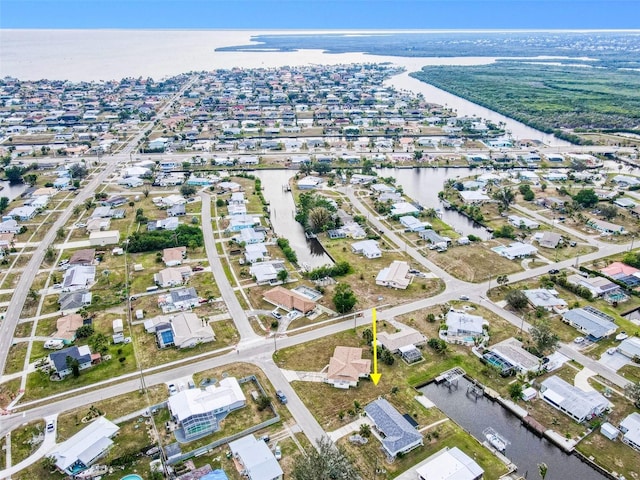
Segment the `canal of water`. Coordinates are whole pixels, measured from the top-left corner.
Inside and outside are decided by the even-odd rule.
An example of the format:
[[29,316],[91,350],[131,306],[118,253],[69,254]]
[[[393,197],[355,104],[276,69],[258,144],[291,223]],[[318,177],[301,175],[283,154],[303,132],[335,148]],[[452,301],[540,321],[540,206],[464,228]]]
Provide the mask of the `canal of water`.
[[[481,442],[485,441],[483,431],[490,427],[510,442],[505,451],[505,456],[518,466],[518,473],[526,478],[539,479],[538,464],[544,462],[548,467],[547,480],[606,480],[605,476],[595,470],[574,455],[568,455],[547,440],[537,436],[525,427],[518,418],[499,404],[484,397],[477,398],[467,394],[468,380],[460,377],[458,389],[450,389],[443,384],[433,383],[418,389],[444,413]],[[564,415],[560,411],[557,415]]]

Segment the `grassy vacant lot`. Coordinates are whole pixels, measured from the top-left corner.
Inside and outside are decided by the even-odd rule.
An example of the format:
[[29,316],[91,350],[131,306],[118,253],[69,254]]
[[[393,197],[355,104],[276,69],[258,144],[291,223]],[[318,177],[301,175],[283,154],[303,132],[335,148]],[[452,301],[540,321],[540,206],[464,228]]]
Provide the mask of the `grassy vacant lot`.
[[0,384],[0,407],[5,407],[17,396],[21,381],[19,377],[15,379],[11,380]]
[[24,366],[24,363],[27,351],[27,342],[20,342],[10,347],[7,357],[4,374],[8,374],[15,373],[22,371]]
[[429,66],[411,75],[421,80],[513,118],[533,127],[546,131],[568,128],[604,129],[627,128],[631,124],[637,123],[637,113],[640,103],[637,93],[640,83],[640,79],[634,72],[618,70],[563,67],[506,62],[488,65],[467,67],[451,66]]
[[387,462],[385,456],[381,450],[379,441],[373,435],[366,445],[353,445],[344,437],[337,443],[345,448],[349,457],[359,470],[364,479],[378,477],[374,474],[376,467],[387,471],[382,478],[393,478],[417,464],[431,455],[446,447],[457,447],[473,458],[485,471],[485,479],[497,479],[506,472],[506,467],[492,454],[478,443],[474,438],[452,422],[446,422],[428,431],[424,441],[424,445],[410,452],[401,458],[397,458],[392,464]]
[[15,465],[28,457],[36,450],[40,444],[40,442],[31,442],[34,440],[40,435],[44,435],[44,422],[39,420],[20,427],[12,431],[11,435],[12,463]]
[[474,282],[482,282],[487,280],[489,272],[494,276],[519,272],[522,268],[519,261],[511,261],[490,250],[491,248],[503,244],[495,240],[490,240],[481,243],[451,248],[447,252],[439,253],[434,250],[424,250],[423,252],[428,259],[455,277],[465,281]]

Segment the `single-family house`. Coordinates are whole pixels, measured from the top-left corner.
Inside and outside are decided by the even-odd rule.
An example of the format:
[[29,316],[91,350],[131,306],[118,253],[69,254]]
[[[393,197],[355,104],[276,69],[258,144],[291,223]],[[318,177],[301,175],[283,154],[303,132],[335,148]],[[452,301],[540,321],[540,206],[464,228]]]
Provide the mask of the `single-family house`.
[[191,287],[180,288],[158,296],[158,306],[162,309],[163,313],[169,313],[179,311],[184,311],[199,306],[200,302],[195,288]]
[[110,227],[110,222],[111,222],[110,218],[91,218],[87,220],[85,230],[90,233],[98,231],[107,231]]
[[371,371],[371,360],[362,358],[363,348],[337,346],[334,351],[333,355],[330,359],[326,378],[326,382],[337,388],[346,389],[357,386],[359,379],[368,377]]
[[605,233],[614,234],[622,234],[626,232],[624,226],[601,220],[593,218],[587,221],[587,225],[593,228],[598,231]]
[[501,247],[495,247],[491,249],[498,253],[502,256],[511,260],[528,257],[537,254],[537,249],[529,244],[525,244],[521,242],[514,242],[509,245]]
[[248,228],[252,228],[256,225],[260,223],[258,218],[251,215],[245,215],[235,215],[230,217],[229,225],[226,230],[230,232],[238,232],[244,229]]
[[66,270],[63,277],[62,286],[65,291],[71,291],[87,289],[95,282],[96,267],[92,265],[74,265]]
[[244,255],[247,263],[251,264],[262,261],[268,257],[268,252],[265,243],[252,243],[246,245]]
[[168,217],[168,218],[156,220],[149,221],[147,224],[147,230],[149,231],[162,230],[175,231],[178,227],[180,223],[177,217]]
[[624,355],[632,360],[640,359],[640,338],[636,337],[629,337],[621,342],[618,346],[617,349],[618,352]]
[[422,462],[416,470],[417,480],[482,480],[484,471],[474,460],[457,447],[445,447]]
[[285,288],[281,286],[276,286],[276,287],[266,292],[265,293],[263,298],[268,302],[289,312],[294,311],[294,310],[306,315],[315,310],[316,306],[316,302],[294,291]]
[[640,451],[640,413],[636,412],[633,412],[623,419],[619,426],[623,436],[622,441],[636,450]]
[[162,259],[166,266],[170,267],[182,264],[183,259],[186,258],[186,247],[183,246],[179,247],[167,248],[163,249]]
[[171,267],[160,270],[158,273],[154,274],[154,281],[157,286],[164,288],[169,288],[182,285],[188,281],[192,274],[192,270],[190,266],[184,266],[180,267]]
[[321,185],[322,181],[321,177],[311,176],[307,176],[297,181],[297,185],[300,190],[308,190],[317,188]]
[[567,277],[567,281],[569,284],[579,286],[588,289],[593,297],[596,298],[605,295],[611,294],[620,290],[620,286],[613,282],[607,278],[598,276],[590,277],[586,277],[576,274],[574,274]]
[[224,181],[219,183],[218,182],[218,186],[222,191],[227,192],[239,192],[242,190],[242,186],[239,184],[235,182],[229,181]]
[[136,188],[141,187],[144,183],[144,182],[141,178],[131,176],[133,177],[129,177],[118,179],[116,184],[130,188]]
[[91,218],[111,218],[112,214],[112,208],[109,206],[99,206],[94,209],[94,210],[91,215]]
[[36,214],[38,210],[37,207],[24,205],[26,206],[17,207],[13,209],[5,215],[8,217],[22,221],[27,221],[32,219]]
[[260,243],[265,241],[266,235],[263,231],[257,231],[252,227],[244,229],[240,230],[238,234],[233,237],[233,240],[238,243],[243,243],[246,245]]
[[236,378],[232,377],[227,377],[220,380],[216,385],[212,385],[202,388],[185,389],[168,398],[168,407],[172,417],[179,424],[179,431],[176,431],[178,440],[191,441],[210,434],[220,429],[220,423],[229,413],[246,406],[246,398]]
[[378,242],[374,240],[364,240],[357,242],[353,243],[351,246],[353,253],[361,255],[368,259],[381,258],[382,253],[378,246]]
[[174,316],[167,317],[156,317],[156,319],[145,322],[145,326],[150,322],[154,322],[157,342],[159,348],[165,348],[170,346],[174,346],[178,348],[191,348],[199,344],[211,342],[215,341],[215,335],[211,327],[207,321],[199,318],[196,314],[188,312],[181,312]]
[[389,267],[381,269],[376,278],[376,284],[382,286],[399,289],[406,289],[409,285],[413,277],[409,273],[409,263],[402,261],[393,261]]
[[617,175],[610,180],[614,183],[619,187],[624,188],[640,186],[640,178],[632,176],[622,175]]
[[73,373],[72,362],[76,361],[80,370],[86,369],[92,367],[92,356],[89,346],[85,345],[80,347],[76,346],[69,347],[49,354],[48,359],[49,365],[53,371],[63,378]]
[[253,435],[249,435],[229,443],[229,448],[240,467],[242,475],[249,480],[282,480],[284,474],[280,466],[273,453],[264,441],[256,439]]
[[442,331],[444,339],[450,342],[458,342],[463,341],[467,343],[473,344],[473,337],[483,337],[485,328],[490,324],[481,316],[470,314],[464,311],[451,310],[447,313],[445,322],[447,327],[446,334]]
[[69,314],[57,319],[56,324],[56,331],[51,337],[55,339],[62,340],[66,344],[72,343],[76,338],[76,332],[84,323],[82,316],[78,314]]
[[257,284],[259,285],[279,283],[278,276],[278,272],[284,269],[284,262],[281,260],[272,260],[274,261],[259,262],[250,266],[250,275],[255,278]]
[[428,338],[420,332],[406,325],[391,319],[389,323],[397,330],[392,333],[384,331],[377,332],[377,340],[379,344],[388,350],[393,353],[398,353],[402,347],[422,345],[427,342]]
[[21,227],[17,222],[17,221],[13,219],[9,219],[4,221],[0,222],[0,233],[4,234],[5,233],[16,234],[20,231]]
[[578,422],[582,422],[600,414],[610,406],[609,401],[602,395],[595,390],[586,392],[581,389],[570,384],[555,375],[546,379],[541,383],[540,390],[541,397],[551,405],[572,418]]
[[500,359],[501,363],[506,364],[521,373],[534,372],[538,371],[541,367],[541,360],[522,347],[522,342],[512,337],[500,342],[488,348],[491,353]]
[[104,246],[109,245],[118,244],[120,239],[120,234],[119,230],[108,230],[104,231],[95,231],[90,233],[89,238],[89,244],[92,246]]
[[477,204],[486,202],[490,200],[490,197],[483,192],[478,190],[465,190],[457,192],[465,204]]
[[548,311],[554,311],[558,312],[564,310],[568,306],[567,302],[558,296],[558,292],[556,290],[546,289],[532,289],[528,290],[522,290],[522,292],[526,297],[530,305],[531,305],[535,308],[540,307]]
[[390,457],[394,458],[399,454],[404,454],[424,444],[422,436],[407,419],[402,416],[387,400],[380,398],[367,405],[364,409],[366,415],[370,418],[374,425],[374,431],[380,439],[383,448]]
[[422,239],[429,243],[433,245],[442,244],[448,244],[448,238],[441,236],[433,230],[428,229],[423,231],[418,232],[418,236]]
[[563,321],[574,327],[580,332],[586,335],[589,340],[594,341],[598,341],[615,333],[617,326],[612,317],[597,309],[591,306],[586,306],[581,308],[571,309],[563,314]]
[[399,218],[400,223],[402,224],[405,229],[411,232],[419,232],[431,227],[431,225],[427,222],[422,222],[413,216],[407,215],[409,216],[403,216]]
[[509,215],[508,218],[509,223],[510,223],[517,228],[526,229],[539,229],[539,223],[525,217],[521,217],[516,215]]
[[562,241],[562,237],[559,233],[546,231],[538,238],[538,244],[540,247],[549,248],[555,249]]
[[391,210],[390,214],[393,216],[399,216],[414,215],[414,216],[419,214],[419,209],[415,206],[408,202],[403,201],[395,203],[391,206]]
[[175,217],[182,216],[186,215],[186,208],[185,204],[177,204],[171,206],[167,208],[166,212],[169,217]]
[[620,197],[615,199],[614,199],[613,203],[618,206],[622,208],[631,209],[637,205],[636,202],[635,202],[630,199],[626,197]]
[[247,213],[247,209],[245,204],[229,204],[227,209],[228,211],[228,215],[231,216],[246,215]]
[[92,299],[92,293],[84,289],[61,293],[58,300],[61,312],[76,310],[91,305]]
[[83,250],[78,250],[73,253],[69,260],[69,265],[79,265],[86,266],[93,265],[95,258],[96,249],[81,249]]
[[108,420],[102,415],[91,422],[85,427],[67,440],[57,445],[51,456],[55,459],[55,465],[62,472],[71,476],[75,475],[87,469],[95,462],[106,454],[113,444],[112,438],[117,434],[120,428],[115,424]]

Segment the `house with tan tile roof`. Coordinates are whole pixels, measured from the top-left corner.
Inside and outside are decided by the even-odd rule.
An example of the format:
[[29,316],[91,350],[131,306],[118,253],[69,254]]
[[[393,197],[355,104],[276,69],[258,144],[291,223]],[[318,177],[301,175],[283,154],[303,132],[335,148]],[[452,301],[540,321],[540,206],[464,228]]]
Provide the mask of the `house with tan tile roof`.
[[162,258],[166,266],[169,267],[178,265],[182,264],[183,259],[186,257],[186,246],[180,246],[182,247],[167,248],[163,250]]
[[264,299],[268,302],[287,311],[297,310],[298,311],[305,315],[312,311],[316,308],[316,303],[308,298],[296,292],[292,291],[280,286],[278,286],[264,293]]
[[55,339],[64,340],[62,341],[66,344],[72,343],[76,337],[76,330],[83,325],[83,318],[78,314],[71,314],[59,318],[56,323],[57,331],[51,336]]
[[334,349],[334,353],[330,360],[327,375],[326,382],[337,388],[346,389],[357,386],[358,382],[360,378],[366,378],[371,373],[371,360],[361,358],[363,350],[362,348],[338,346]]

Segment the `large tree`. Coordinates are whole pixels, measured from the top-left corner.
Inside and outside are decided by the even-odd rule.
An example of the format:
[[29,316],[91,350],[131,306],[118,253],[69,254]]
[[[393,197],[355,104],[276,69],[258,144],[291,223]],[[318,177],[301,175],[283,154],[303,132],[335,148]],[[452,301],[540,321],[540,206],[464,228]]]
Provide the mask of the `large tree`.
[[360,480],[361,478],[355,468],[346,456],[342,447],[335,446],[328,438],[324,437],[318,441],[318,449],[311,448],[306,451],[306,455],[299,454],[295,459],[291,476],[295,480]]
[[531,327],[529,331],[535,346],[535,347],[539,354],[543,355],[554,350],[557,346],[559,342],[559,338],[551,329],[550,322],[544,319],[538,319]]
[[588,208],[594,206],[598,203],[598,197],[593,189],[584,189],[573,196],[574,201],[578,203],[581,207]]
[[309,211],[308,219],[309,223],[309,226],[313,232],[319,232],[325,230],[325,228],[329,226],[332,219],[331,212],[324,207],[316,207]]
[[515,195],[513,191],[510,187],[504,187],[493,193],[492,198],[497,201],[498,201],[502,210],[506,210],[509,206],[515,199]]
[[339,283],[336,285],[335,292],[333,298],[333,302],[338,312],[342,314],[346,313],[353,309],[357,301],[356,297],[349,284],[345,283]]
[[507,293],[506,298],[507,303],[514,309],[519,310],[523,309],[527,306],[528,302],[527,298],[522,291],[518,290],[512,290]]
[[630,383],[625,387],[624,391],[626,396],[634,403],[636,407],[640,408],[640,383]]

